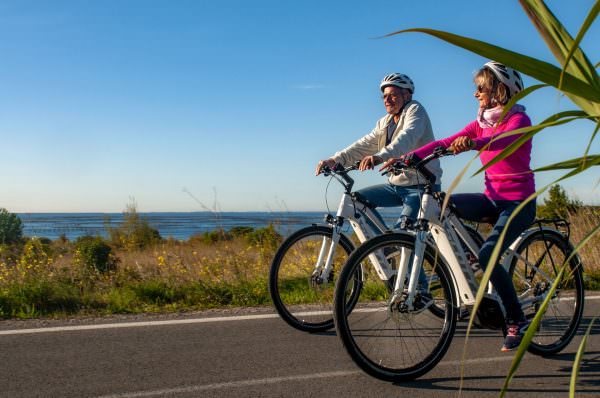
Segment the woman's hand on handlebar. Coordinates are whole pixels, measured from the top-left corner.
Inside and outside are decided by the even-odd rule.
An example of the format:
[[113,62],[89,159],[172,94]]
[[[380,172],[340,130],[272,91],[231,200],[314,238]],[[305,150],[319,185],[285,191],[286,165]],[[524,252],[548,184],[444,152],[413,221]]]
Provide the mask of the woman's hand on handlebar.
[[465,136],[461,136],[461,137],[456,138],[452,143],[448,149],[452,150],[454,154],[456,154],[470,150],[474,148],[475,147],[475,143],[469,137]]
[[362,159],[362,160],[357,168],[361,171],[370,170],[374,168],[378,164],[382,163],[383,159],[382,159],[378,156],[367,156]]
[[323,169],[327,167],[327,168],[332,169],[335,167],[336,163],[334,159],[330,158],[329,159],[321,160],[317,165],[315,171],[315,175],[317,176],[323,172],[324,171]]

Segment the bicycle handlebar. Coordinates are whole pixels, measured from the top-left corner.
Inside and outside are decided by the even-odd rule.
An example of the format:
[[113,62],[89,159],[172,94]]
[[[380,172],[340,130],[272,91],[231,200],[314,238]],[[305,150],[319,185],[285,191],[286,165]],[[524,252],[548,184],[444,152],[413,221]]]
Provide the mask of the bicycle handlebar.
[[338,175],[344,175],[353,170],[359,169],[358,168],[358,164],[359,166],[360,162],[357,162],[352,165],[347,167],[344,167],[337,163],[333,169],[327,166],[323,166],[322,170],[322,174],[326,177],[327,177],[333,174]]
[[[395,174],[397,174],[404,169],[412,169],[416,170],[426,178],[431,184],[435,184],[436,179],[435,175],[428,170],[425,165],[434,159],[455,154],[452,151],[441,146],[434,149],[432,153],[421,160],[413,154],[412,158],[409,160],[404,162],[400,161],[396,162],[390,166],[390,171]],[[388,173],[388,171],[381,174],[384,175]]]
[[[360,161],[358,161],[348,167],[344,167],[338,164],[337,163],[333,169],[327,166],[322,167],[322,172],[323,176],[327,177],[332,176],[337,179],[343,184],[347,192],[351,192],[354,182],[354,180],[347,174],[351,171],[358,169]],[[340,177],[342,180],[344,181],[340,181]]]

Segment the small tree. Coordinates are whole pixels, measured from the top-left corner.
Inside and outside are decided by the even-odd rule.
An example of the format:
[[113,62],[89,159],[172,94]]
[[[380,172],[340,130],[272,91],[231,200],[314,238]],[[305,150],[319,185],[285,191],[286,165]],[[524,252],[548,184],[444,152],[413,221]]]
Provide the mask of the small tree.
[[538,215],[542,218],[567,218],[569,214],[576,213],[578,209],[582,206],[582,202],[578,200],[569,198],[565,190],[560,185],[556,184],[549,189],[549,196],[544,201],[544,205],[539,206],[538,211]]
[[75,260],[79,263],[94,269],[102,273],[115,269],[117,264],[116,259],[111,256],[111,248],[100,236],[81,236],[75,242]]
[[5,208],[0,208],[0,244],[8,244],[18,242],[22,238],[23,230],[22,223],[19,217],[15,214],[8,212]]
[[124,247],[128,249],[140,249],[161,242],[162,238],[157,230],[151,227],[146,220],[141,217],[137,211],[137,205],[133,199],[126,207],[126,209],[123,213],[123,223],[116,228],[107,227],[107,231],[111,241],[115,246]]

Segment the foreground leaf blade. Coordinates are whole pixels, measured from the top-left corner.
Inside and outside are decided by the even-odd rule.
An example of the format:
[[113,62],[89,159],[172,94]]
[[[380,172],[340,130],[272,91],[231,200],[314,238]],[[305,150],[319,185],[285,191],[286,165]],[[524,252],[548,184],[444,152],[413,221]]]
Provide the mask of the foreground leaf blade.
[[[580,249],[584,246],[596,235],[600,232],[600,224],[592,230],[575,246],[570,254],[565,260],[561,268],[557,277],[548,291],[546,296],[523,338],[514,358],[502,389],[501,392],[500,397],[504,396],[508,388],[508,387],[521,363],[523,357],[538,327],[542,317],[545,312],[548,305],[569,263],[574,256],[576,256]],[[557,182],[567,177],[564,176],[556,181]]]
[[595,316],[591,321],[584,335],[577,351],[575,359],[573,363],[571,376],[570,383],[570,388],[569,397],[574,398],[575,397],[576,387],[581,361],[583,357],[587,343],[588,337],[590,336],[593,324],[597,318]]
[[[494,45],[478,40],[438,30],[423,28],[412,28],[391,33],[383,37],[409,32],[416,32],[428,34],[483,56],[511,66],[518,70],[543,82],[557,88],[559,87],[562,70],[552,64]],[[571,99],[590,114],[596,114],[595,103],[600,103],[600,92],[596,90],[590,90],[589,85],[570,74],[566,72],[560,90],[568,94]]]

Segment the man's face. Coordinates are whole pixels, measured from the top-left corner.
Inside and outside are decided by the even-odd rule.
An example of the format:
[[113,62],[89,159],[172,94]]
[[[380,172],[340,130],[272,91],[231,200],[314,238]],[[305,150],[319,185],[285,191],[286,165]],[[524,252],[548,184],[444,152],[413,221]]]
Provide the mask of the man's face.
[[403,89],[395,86],[386,86],[383,91],[383,98],[385,107],[388,114],[394,115],[398,113],[403,105],[405,101]]

